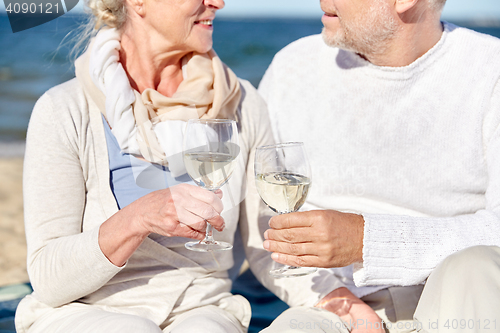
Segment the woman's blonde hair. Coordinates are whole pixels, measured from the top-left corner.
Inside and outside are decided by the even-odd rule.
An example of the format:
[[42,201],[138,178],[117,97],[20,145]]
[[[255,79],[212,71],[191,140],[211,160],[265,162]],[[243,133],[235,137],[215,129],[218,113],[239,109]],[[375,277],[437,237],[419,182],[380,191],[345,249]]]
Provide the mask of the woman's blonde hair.
[[95,28],[97,30],[101,27],[105,25],[109,27],[114,28],[120,29],[122,27],[126,20],[127,15],[124,0],[87,0],[86,3],[87,7],[91,10],[94,18]]
[[78,29],[77,29],[71,33],[70,42],[72,45],[70,53],[70,58],[74,64],[74,62],[80,54],[82,54],[87,48],[90,42],[90,39],[96,35],[100,28],[105,26],[120,29],[125,24],[127,16],[125,0],[86,0],[84,10],[87,16]]

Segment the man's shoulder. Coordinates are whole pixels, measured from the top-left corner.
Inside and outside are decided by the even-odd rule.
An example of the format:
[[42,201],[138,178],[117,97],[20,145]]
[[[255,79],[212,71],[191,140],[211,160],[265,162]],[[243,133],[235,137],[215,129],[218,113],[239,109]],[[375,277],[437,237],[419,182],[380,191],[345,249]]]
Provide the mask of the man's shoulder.
[[286,46],[275,55],[275,60],[281,61],[284,60],[288,61],[299,60],[305,58],[313,57],[318,55],[320,50],[327,47],[323,40],[321,35],[317,34],[318,35],[312,35],[301,38],[291,43]]
[[481,48],[483,52],[485,49],[500,50],[500,39],[491,35],[479,32],[468,28],[445,22],[445,27],[448,31],[449,36],[451,36],[457,42],[469,48]]

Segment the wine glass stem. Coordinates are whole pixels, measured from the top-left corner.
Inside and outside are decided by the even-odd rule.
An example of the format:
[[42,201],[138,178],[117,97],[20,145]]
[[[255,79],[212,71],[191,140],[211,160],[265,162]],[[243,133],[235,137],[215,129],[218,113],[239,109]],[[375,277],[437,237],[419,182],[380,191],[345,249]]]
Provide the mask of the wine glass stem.
[[[213,226],[207,221],[206,220],[207,224],[205,239],[204,238],[203,243],[208,244],[214,244],[216,243],[213,237]],[[209,190],[209,191],[213,192],[216,190],[210,189]]]
[[211,244],[215,242],[213,236],[213,226],[207,222],[206,235],[204,241],[204,243],[209,243]]

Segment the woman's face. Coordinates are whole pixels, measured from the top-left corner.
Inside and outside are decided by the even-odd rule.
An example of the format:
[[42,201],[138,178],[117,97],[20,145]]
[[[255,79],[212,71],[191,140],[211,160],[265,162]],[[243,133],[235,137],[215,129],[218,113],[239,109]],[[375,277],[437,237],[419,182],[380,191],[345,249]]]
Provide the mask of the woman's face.
[[212,23],[215,17],[216,11],[224,7],[224,0],[145,0],[144,5],[145,9],[144,16],[145,21],[159,34],[163,37],[169,48],[188,52],[195,51],[201,53],[207,53],[212,47],[212,36],[213,28]]

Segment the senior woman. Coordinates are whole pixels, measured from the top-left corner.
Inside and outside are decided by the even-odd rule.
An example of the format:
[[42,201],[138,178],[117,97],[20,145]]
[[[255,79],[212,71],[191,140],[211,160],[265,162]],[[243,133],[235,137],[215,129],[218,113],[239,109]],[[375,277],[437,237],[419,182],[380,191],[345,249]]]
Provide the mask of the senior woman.
[[[89,4],[95,18],[96,28],[103,26],[76,64],[76,78],[51,89],[40,98],[34,109],[28,130],[24,177],[25,217],[28,252],[28,271],[34,292],[20,302],[16,315],[16,328],[19,333],[118,332],[245,332],[252,313],[247,299],[230,293],[231,284],[227,270],[233,266],[232,251],[203,253],[189,251],[183,247],[188,238],[203,239],[207,221],[220,231],[216,237],[232,244],[239,219],[256,221],[256,213],[245,213],[256,208],[256,199],[241,210],[238,204],[245,198],[246,169],[255,148],[272,141],[265,105],[249,83],[237,79],[212,50],[212,24],[216,11],[224,6],[224,0],[91,0]],[[223,189],[214,193],[194,186],[178,164],[165,150],[175,155],[182,140],[181,127],[191,118],[231,118],[239,121],[240,153],[233,176]],[[166,131],[161,139],[157,127]],[[257,244],[263,240],[257,235]]]

